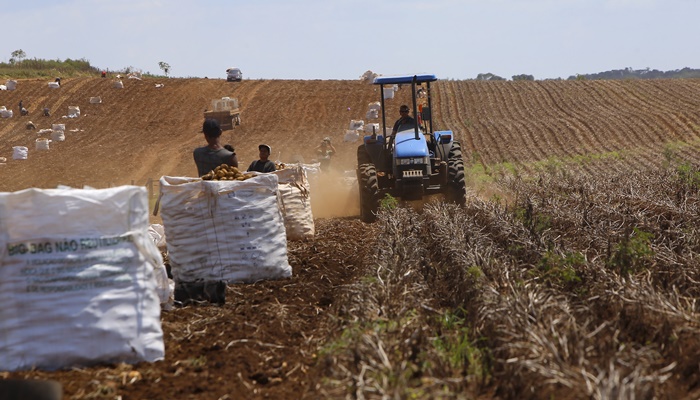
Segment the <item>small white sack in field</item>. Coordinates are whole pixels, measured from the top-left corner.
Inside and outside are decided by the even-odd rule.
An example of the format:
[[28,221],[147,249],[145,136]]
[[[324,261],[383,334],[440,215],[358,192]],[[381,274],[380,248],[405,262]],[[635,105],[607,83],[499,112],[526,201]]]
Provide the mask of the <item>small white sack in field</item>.
[[52,124],[52,129],[55,130],[65,131],[65,124]]
[[395,91],[393,87],[385,87],[383,90],[383,95],[384,99],[393,99]]
[[379,101],[375,101],[368,104],[368,109],[371,111],[377,111],[377,112],[381,110],[381,104]]
[[115,81],[113,85],[114,88],[123,88],[124,86],[122,81],[120,80],[116,81]]
[[37,138],[35,142],[35,149],[38,150],[49,150],[49,144],[52,140],[45,138]]
[[13,149],[13,159],[18,160],[26,160],[28,156],[28,148],[24,146],[14,146]]
[[0,109],[0,116],[4,118],[9,118],[13,117],[13,110],[9,109],[9,110],[3,107],[4,108]]
[[90,97],[89,102],[92,104],[98,104],[102,103],[101,97],[97,96],[98,97]]
[[65,141],[65,135],[64,131],[59,131],[61,130],[53,131],[52,129],[51,136],[51,140],[57,142],[61,142]]
[[305,171],[301,165],[288,167],[274,172],[279,178],[279,190],[282,210],[286,231],[286,235],[289,240],[302,240],[313,239],[315,233],[315,229],[311,207],[309,183]]
[[54,81],[55,82],[48,82],[48,87],[54,89],[60,88],[60,84],[59,83]]
[[15,80],[10,80],[6,81],[6,86],[7,90],[14,90],[16,89],[17,81]]
[[[379,110],[368,110],[366,114],[366,119],[375,119],[379,118]],[[366,126],[365,127],[366,129]]]
[[80,108],[77,106],[69,106],[68,109],[68,117],[71,118],[76,118],[80,116]]
[[224,281],[228,283],[243,282],[248,283],[260,280],[285,278],[291,276],[292,270],[288,262],[287,243],[283,216],[280,210],[278,196],[278,177],[273,174],[260,174],[252,178],[242,181],[209,181],[198,178],[162,176],[160,180],[160,208],[165,232],[171,271],[175,282]]
[[351,120],[349,127],[349,130],[355,130],[362,129],[364,125],[364,120]]
[[345,135],[344,136],[343,141],[346,142],[355,142],[359,140],[360,136],[357,130],[347,130]]
[[380,134],[380,124],[378,123],[369,123],[364,126],[364,131],[371,134],[373,133]]
[[87,366],[102,363],[120,363],[152,362],[164,359],[164,346],[160,315],[160,303],[156,289],[155,268],[162,264],[162,258],[147,234],[149,205],[146,187],[123,186],[107,189],[28,189],[11,193],[0,193],[0,279],[0,370],[53,369]]

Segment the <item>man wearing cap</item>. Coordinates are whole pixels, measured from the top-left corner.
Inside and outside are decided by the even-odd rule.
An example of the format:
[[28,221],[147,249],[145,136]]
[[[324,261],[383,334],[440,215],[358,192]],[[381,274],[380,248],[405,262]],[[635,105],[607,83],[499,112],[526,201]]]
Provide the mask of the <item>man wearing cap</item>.
[[409,115],[410,110],[407,105],[401,105],[399,110],[400,114],[400,117],[395,123],[392,130],[392,135],[396,135],[400,128],[402,130],[409,126],[414,129],[415,123],[414,118]]
[[258,146],[259,150],[259,160],[253,161],[249,166],[247,171],[255,171],[263,173],[273,172],[277,170],[274,162],[270,161],[269,158],[271,151],[271,147],[265,144],[261,144]]
[[207,146],[196,148],[193,152],[194,160],[200,177],[213,170],[220,165],[227,164],[234,167],[238,167],[238,161],[233,147],[225,148],[221,143],[221,135],[222,131],[217,120],[213,119],[205,119],[203,126],[202,131],[207,142]]

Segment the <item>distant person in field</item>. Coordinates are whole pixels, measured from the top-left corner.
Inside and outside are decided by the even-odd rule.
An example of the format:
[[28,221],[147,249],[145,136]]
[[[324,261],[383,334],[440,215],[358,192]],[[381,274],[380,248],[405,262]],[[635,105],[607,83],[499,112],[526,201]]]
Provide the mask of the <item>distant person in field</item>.
[[269,157],[271,153],[271,147],[265,144],[261,144],[258,146],[259,150],[259,160],[253,161],[249,166],[247,171],[255,171],[263,173],[273,172],[277,170],[274,162],[270,161]]
[[407,105],[401,105],[399,110],[400,114],[400,117],[395,123],[392,130],[392,136],[396,135],[399,129],[403,130],[408,128],[409,125],[412,129],[415,125],[415,120],[409,114],[410,110]]
[[200,177],[210,172],[220,165],[225,164],[238,168],[238,161],[234,149],[229,144],[227,149],[221,142],[221,138],[222,130],[217,120],[211,119],[205,119],[202,130],[207,145],[202,147],[196,148],[193,152],[194,160]]
[[58,77],[56,79],[55,77],[55,81],[60,87],[61,83],[61,79],[62,78]]
[[336,148],[332,145],[330,137],[325,137],[321,143],[316,148],[316,152],[320,165],[320,170],[327,172],[330,166],[330,162],[332,157],[336,152]]
[[23,100],[20,100],[19,104],[20,114],[20,115],[24,116],[28,115],[29,112],[28,111],[23,105]]

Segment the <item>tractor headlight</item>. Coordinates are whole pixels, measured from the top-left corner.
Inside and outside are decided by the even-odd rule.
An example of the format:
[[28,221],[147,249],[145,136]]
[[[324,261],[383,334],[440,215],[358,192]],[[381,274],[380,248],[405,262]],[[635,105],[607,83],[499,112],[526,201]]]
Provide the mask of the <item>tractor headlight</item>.
[[400,166],[405,165],[422,165],[429,164],[430,162],[430,158],[428,157],[413,157],[411,158],[404,158],[396,159],[396,165]]

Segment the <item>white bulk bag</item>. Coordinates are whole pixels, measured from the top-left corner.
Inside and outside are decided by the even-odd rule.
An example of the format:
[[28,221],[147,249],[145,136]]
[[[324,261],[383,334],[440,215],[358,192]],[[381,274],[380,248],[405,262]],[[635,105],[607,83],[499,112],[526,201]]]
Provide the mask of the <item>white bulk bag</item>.
[[165,250],[166,246],[166,242],[165,233],[163,225],[159,224],[151,224],[148,229],[148,232],[155,245],[161,250]]
[[355,142],[359,140],[360,136],[357,130],[347,130],[344,136],[343,141],[346,142]]
[[11,118],[13,115],[13,110],[9,109],[7,109],[3,107],[3,108],[0,109],[0,116],[4,118]]
[[35,149],[38,150],[49,150],[49,146],[50,140],[46,138],[37,138],[35,144]]
[[60,88],[60,83],[53,81],[55,82],[48,82],[48,87],[53,89]]
[[366,119],[375,119],[379,118],[379,110],[368,110],[366,114]]
[[26,160],[28,156],[28,148],[24,146],[14,146],[13,149],[13,159],[18,160]]
[[65,141],[65,136],[64,131],[59,130],[53,131],[52,129],[51,136],[51,140],[53,141],[60,142]]
[[362,120],[351,120],[349,127],[349,130],[355,130],[362,129],[364,124],[364,121]]
[[52,129],[54,130],[58,130],[65,131],[65,124],[52,124]]
[[71,118],[76,118],[80,116],[80,108],[77,106],[69,106],[68,109],[68,117]]
[[9,80],[6,82],[6,86],[7,90],[14,90],[16,89],[17,81],[15,80]]
[[[163,308],[170,308],[174,300],[174,284],[168,277],[167,270],[165,264],[161,263],[161,265],[156,268],[154,272],[156,280],[156,290]],[[148,229],[148,233],[151,240],[158,249],[160,251],[164,250],[166,245],[165,239],[164,228],[161,224],[151,224]]]
[[122,81],[120,80],[116,81],[115,81],[113,85],[114,88],[123,88],[124,86]]
[[11,193],[0,193],[0,305],[0,370],[51,369],[86,366],[102,363],[121,363],[152,362],[164,359],[164,346],[154,268],[162,264],[162,257],[147,235],[149,205],[146,187],[122,186],[108,189],[28,189]]
[[372,111],[376,111],[378,112],[381,108],[381,104],[379,101],[375,101],[368,104],[368,109]]
[[384,99],[393,99],[395,91],[393,87],[384,87],[383,90],[383,95]]
[[163,176],[160,180],[160,209],[167,240],[166,244],[173,278],[176,283],[197,281],[254,282],[259,280],[285,278],[291,276],[292,271],[288,261],[286,236],[283,217],[278,204],[278,177],[273,174],[262,174],[243,181],[208,181],[197,178]]
[[97,96],[98,97],[90,97],[89,102],[92,104],[100,104],[102,102],[101,97]]
[[373,133],[380,134],[380,124],[378,123],[370,123],[365,125],[364,126],[364,131],[369,133],[371,134]]
[[278,189],[280,194],[282,211],[283,212],[286,235],[289,240],[302,240],[313,239],[315,232],[310,196],[309,184],[304,169],[299,165],[275,171],[274,174],[278,176],[279,180],[279,184]]

